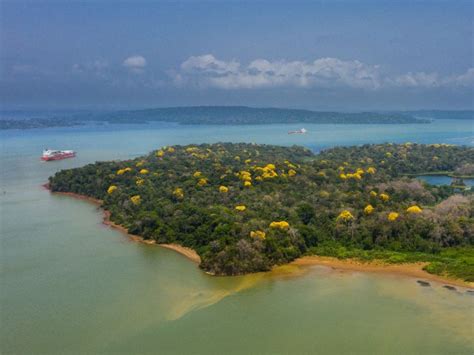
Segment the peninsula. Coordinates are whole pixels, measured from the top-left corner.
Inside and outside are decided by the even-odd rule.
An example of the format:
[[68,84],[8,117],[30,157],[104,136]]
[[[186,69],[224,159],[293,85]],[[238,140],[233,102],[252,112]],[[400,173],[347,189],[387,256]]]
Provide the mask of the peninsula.
[[437,144],[385,144],[331,148],[316,155],[306,148],[250,144],[217,143],[211,144],[163,147],[143,157],[125,161],[101,162],[59,172],[48,180],[51,191],[78,194],[100,200],[112,223],[121,226],[130,233],[161,244],[176,244],[195,250],[201,259],[200,267],[210,273],[221,275],[235,275],[268,270],[277,265],[290,262],[303,255],[315,255],[364,260],[382,260],[388,263],[426,262],[425,271],[474,282],[474,237],[473,196],[470,191],[448,186],[434,186],[423,183],[406,175],[445,171],[451,174],[470,172],[474,158],[474,148]]

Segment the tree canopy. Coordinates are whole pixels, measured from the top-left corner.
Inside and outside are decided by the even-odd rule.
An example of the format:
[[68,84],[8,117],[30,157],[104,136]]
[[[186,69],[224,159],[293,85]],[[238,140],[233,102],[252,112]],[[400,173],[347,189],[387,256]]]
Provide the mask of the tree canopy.
[[446,248],[459,247],[472,247],[474,240],[473,196],[468,191],[461,192],[449,186],[431,186],[404,175],[443,171],[451,172],[474,161],[474,148],[447,145],[385,144],[331,148],[316,155],[308,149],[296,146],[282,147],[269,145],[218,143],[197,145],[164,147],[143,157],[127,161],[99,162],[79,168],[60,171],[49,180],[52,191],[77,193],[103,200],[103,207],[111,213],[110,220],[127,228],[129,232],[162,243],[175,243],[195,249],[202,259],[201,268],[216,274],[232,275],[268,270],[274,265],[288,262],[306,253],[334,245],[365,250],[386,250],[396,252],[419,252],[435,254]]

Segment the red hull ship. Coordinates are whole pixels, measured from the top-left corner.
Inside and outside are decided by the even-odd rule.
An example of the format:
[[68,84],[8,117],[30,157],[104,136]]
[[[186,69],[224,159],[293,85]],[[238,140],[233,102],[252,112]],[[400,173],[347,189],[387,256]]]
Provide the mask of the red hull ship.
[[74,151],[70,150],[52,150],[48,149],[43,151],[43,156],[42,154],[41,160],[46,161],[60,160],[75,157],[76,153]]

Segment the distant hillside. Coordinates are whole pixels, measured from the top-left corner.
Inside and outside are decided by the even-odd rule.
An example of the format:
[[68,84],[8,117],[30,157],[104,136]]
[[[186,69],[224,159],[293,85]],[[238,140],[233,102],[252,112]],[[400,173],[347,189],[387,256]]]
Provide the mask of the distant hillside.
[[411,113],[397,113],[363,112],[357,113],[323,112],[295,109],[261,108],[255,108],[240,106],[198,106],[194,107],[177,107],[107,112],[94,112],[52,117],[48,118],[40,117],[19,120],[13,119],[0,119],[0,129],[20,129],[75,126],[90,122],[97,122],[115,124],[127,123],[131,124],[155,122],[173,122],[181,124],[210,124],[223,125],[304,123],[323,124],[410,124],[429,123],[430,119],[417,118]]
[[174,122],[182,124],[263,124],[289,123],[344,124],[368,124],[372,123],[383,124],[416,123],[426,123],[427,121],[414,118],[411,114],[399,113],[378,113],[372,112],[352,113],[330,112],[321,112],[297,109],[261,108],[255,108],[240,106],[199,106],[195,107],[177,107],[118,112],[110,113],[101,118],[111,123],[124,122],[136,122],[157,121]]

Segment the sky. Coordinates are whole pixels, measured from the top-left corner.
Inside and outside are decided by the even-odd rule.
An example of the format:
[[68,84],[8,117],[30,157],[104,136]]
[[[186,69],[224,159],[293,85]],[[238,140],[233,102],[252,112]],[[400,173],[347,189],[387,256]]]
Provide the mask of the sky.
[[242,105],[262,107],[281,107],[349,111],[374,110],[453,109],[474,109],[473,1],[354,1],[251,1],[187,1],[179,2],[147,1],[42,1],[0,0],[0,97],[2,108],[11,109],[53,108],[64,109],[105,109],[205,105]]

